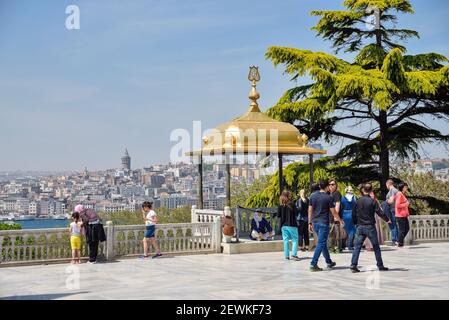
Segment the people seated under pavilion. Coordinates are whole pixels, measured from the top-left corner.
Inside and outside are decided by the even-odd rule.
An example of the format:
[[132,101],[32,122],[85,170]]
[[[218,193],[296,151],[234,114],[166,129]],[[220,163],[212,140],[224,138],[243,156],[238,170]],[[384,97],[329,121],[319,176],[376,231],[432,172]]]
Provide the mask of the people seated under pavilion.
[[253,240],[261,241],[272,240],[275,234],[269,222],[265,219],[264,214],[263,212],[258,211],[254,213],[254,217],[251,222],[251,227],[250,238]]

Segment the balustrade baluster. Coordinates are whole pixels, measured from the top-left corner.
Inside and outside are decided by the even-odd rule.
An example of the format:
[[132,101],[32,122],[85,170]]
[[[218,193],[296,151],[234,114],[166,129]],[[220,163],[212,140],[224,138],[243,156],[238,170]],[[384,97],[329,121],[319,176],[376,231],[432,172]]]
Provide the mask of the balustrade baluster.
[[25,261],[26,259],[26,250],[28,238],[28,236],[25,240],[25,236],[24,234],[23,239],[24,237],[22,247],[20,249],[20,255],[19,257],[20,261]]
[[0,263],[4,261],[3,246],[4,237],[2,236],[0,236]]

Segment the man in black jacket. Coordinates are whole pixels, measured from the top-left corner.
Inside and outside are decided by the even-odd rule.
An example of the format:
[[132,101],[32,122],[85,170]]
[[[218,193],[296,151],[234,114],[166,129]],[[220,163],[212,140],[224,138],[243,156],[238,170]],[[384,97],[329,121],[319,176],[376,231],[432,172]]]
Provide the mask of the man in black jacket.
[[382,211],[378,202],[371,198],[370,195],[372,192],[372,186],[370,183],[366,183],[363,187],[363,196],[357,200],[352,212],[352,218],[353,222],[357,227],[356,240],[355,249],[352,256],[351,266],[350,268],[353,273],[359,272],[361,271],[357,268],[360,251],[364,241],[368,237],[372,244],[374,250],[378,269],[381,271],[389,270],[383,264],[379,242],[375,225],[376,224],[375,215],[376,214],[388,223],[392,223],[389,219]]

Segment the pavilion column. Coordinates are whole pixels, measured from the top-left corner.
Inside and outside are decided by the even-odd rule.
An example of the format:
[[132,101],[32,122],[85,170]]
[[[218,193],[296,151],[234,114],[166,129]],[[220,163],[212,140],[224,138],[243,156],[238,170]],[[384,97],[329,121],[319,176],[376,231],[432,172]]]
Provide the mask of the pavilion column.
[[203,209],[204,200],[203,199],[203,157],[201,153],[199,157],[198,171],[199,175],[198,186],[198,207],[199,209]]
[[311,189],[314,182],[314,176],[313,159],[313,154],[309,154],[309,171],[310,185],[310,189]]
[[283,178],[283,156],[280,152],[278,155],[278,173],[280,193],[279,195],[281,195],[284,187]]
[[228,155],[226,155],[226,206],[231,207],[231,173],[230,156]]

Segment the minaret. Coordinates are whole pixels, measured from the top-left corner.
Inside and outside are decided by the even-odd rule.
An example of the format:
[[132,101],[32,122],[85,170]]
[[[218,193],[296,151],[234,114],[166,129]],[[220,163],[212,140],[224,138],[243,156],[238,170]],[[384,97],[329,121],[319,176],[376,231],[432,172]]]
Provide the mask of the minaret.
[[125,155],[121,158],[122,164],[122,168],[125,170],[131,170],[131,156],[130,158],[127,148],[125,151]]
[[85,167],[83,174],[84,179],[87,180],[89,179],[89,175],[87,167]]

